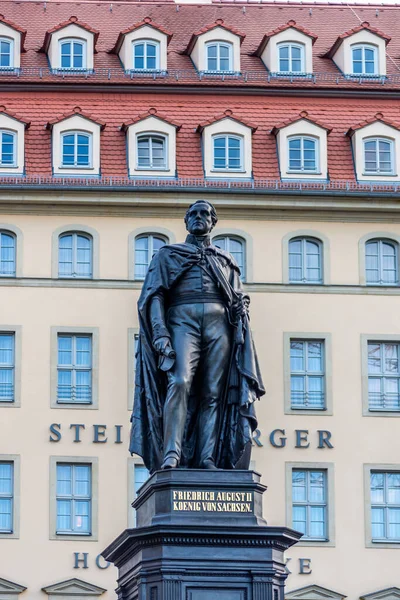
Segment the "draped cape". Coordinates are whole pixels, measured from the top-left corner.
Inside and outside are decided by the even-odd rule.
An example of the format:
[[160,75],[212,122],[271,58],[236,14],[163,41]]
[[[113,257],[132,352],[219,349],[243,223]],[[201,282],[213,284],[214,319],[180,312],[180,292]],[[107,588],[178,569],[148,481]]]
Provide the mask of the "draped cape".
[[[190,243],[164,245],[154,256],[149,267],[138,303],[139,325],[139,338],[136,353],[136,365],[134,403],[131,419],[130,453],[141,456],[148,470],[152,472],[160,468],[163,458],[163,406],[166,395],[167,375],[158,368],[158,356],[153,347],[149,308],[152,297],[156,294],[168,295],[180,277],[202,259],[206,260],[222,294],[228,314],[238,296],[242,295],[239,268],[231,255],[212,245],[201,249]],[[216,452],[216,463],[219,468],[248,468],[252,432],[258,427],[253,402],[265,393],[249,324],[248,317],[244,316],[239,324],[232,326],[231,362],[226,365],[226,389],[224,394]],[[201,398],[201,381],[195,376],[189,400],[188,412],[182,448],[181,466],[194,467],[198,410]]]

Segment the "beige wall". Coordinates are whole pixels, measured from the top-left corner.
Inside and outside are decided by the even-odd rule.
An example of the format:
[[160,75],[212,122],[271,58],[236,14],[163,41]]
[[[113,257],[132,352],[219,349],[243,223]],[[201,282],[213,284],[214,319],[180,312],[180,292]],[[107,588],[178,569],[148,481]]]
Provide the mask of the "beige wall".
[[[95,565],[95,558],[127,525],[127,446],[130,416],[127,407],[128,363],[128,328],[137,328],[136,305],[140,285],[128,281],[128,235],[135,229],[155,226],[171,230],[180,242],[185,234],[182,218],[152,217],[42,216],[2,214],[1,222],[15,224],[22,231],[24,251],[23,277],[39,280],[22,279],[17,287],[0,280],[2,299],[2,324],[21,325],[22,344],[22,376],[21,409],[0,408],[0,454],[21,455],[20,539],[0,539],[0,576],[29,588],[20,598],[46,599],[41,587],[76,576],[106,589],[105,600],[115,599],[116,573],[113,567],[103,571]],[[249,286],[252,300],[252,324],[268,395],[257,406],[262,445],[253,449],[254,464],[268,488],[263,509],[270,525],[286,525],[285,463],[334,463],[335,491],[335,547],[298,546],[288,552],[291,571],[287,587],[290,591],[313,583],[346,594],[350,600],[357,600],[359,596],[398,584],[398,550],[365,548],[363,464],[400,463],[399,420],[393,417],[362,417],[361,334],[400,334],[399,293],[383,296],[359,286],[359,239],[372,231],[400,235],[400,223],[354,223],[231,219],[220,218],[219,227],[245,230],[253,238],[253,285]],[[49,540],[49,456],[97,457],[99,474],[99,540]],[[50,334],[53,327],[92,327],[99,329],[99,409],[92,411],[50,408]],[[285,332],[331,333],[333,416],[284,414],[283,340]],[[331,285],[314,294],[295,290],[295,286],[281,285],[283,275],[282,240],[290,231],[320,231],[330,242]],[[89,226],[99,232],[99,278],[113,280],[99,284],[62,281],[57,288],[51,280],[52,231],[69,224],[73,230],[78,224]],[[286,429],[287,443],[284,449],[273,448],[268,441],[271,430]],[[294,429],[309,429],[310,448],[294,449]],[[317,449],[317,429],[331,430],[334,449]],[[93,444],[93,424],[107,425],[108,443]],[[73,552],[87,552],[89,569],[73,569]],[[61,423],[62,441],[49,443],[49,424]],[[298,575],[299,558],[311,558],[312,575]],[[72,423],[86,424],[79,443],[73,443]],[[122,444],[114,444],[114,425],[123,425]]]

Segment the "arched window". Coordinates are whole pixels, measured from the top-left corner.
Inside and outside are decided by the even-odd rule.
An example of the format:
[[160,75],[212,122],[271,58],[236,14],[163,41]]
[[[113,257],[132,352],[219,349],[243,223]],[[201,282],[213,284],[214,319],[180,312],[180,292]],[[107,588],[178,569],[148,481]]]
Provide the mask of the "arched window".
[[206,44],[206,57],[207,71],[218,72],[226,72],[233,71],[233,48],[232,43],[215,41]]
[[284,73],[298,73],[305,72],[304,59],[304,47],[302,44],[288,43],[283,43],[278,46],[279,58],[279,72]]
[[11,233],[7,231],[0,231],[0,276],[7,277],[14,277],[16,274],[16,240],[15,236]]
[[60,41],[60,64],[62,69],[86,69],[86,42],[75,38],[70,39],[64,39]]
[[159,134],[146,134],[137,136],[137,169],[143,169],[160,170],[168,168],[167,151],[167,137]]
[[363,44],[352,47],[352,62],[353,74],[358,75],[375,75],[378,73],[377,64],[377,48],[364,44]]
[[323,284],[322,255],[322,244],[318,239],[305,237],[303,238],[295,238],[289,241],[289,283],[302,283]]
[[13,57],[13,47],[14,41],[8,38],[0,37],[0,69],[12,68],[14,64]]
[[245,241],[241,238],[230,236],[224,235],[222,236],[218,236],[213,239],[213,244],[222,250],[229,252],[233,257],[236,261],[240,269],[241,273],[241,279],[245,281]]
[[289,145],[289,171],[312,173],[318,171],[318,139],[305,136],[296,136],[288,139]]
[[384,174],[392,174],[394,171],[394,160],[393,141],[386,138],[367,138],[363,140],[364,150],[364,169],[365,173]]
[[62,278],[91,278],[93,273],[92,268],[92,240],[91,236],[85,234],[74,232],[62,234],[59,238],[58,274]]
[[62,134],[62,167],[86,168],[91,166],[92,160],[92,134],[79,131],[69,131]]
[[159,249],[168,242],[164,237],[157,235],[148,234],[150,235],[142,235],[135,238],[135,264],[134,277],[138,280],[143,280],[145,277],[152,258]]
[[160,43],[152,40],[140,40],[133,43],[133,70],[160,70]]
[[238,171],[243,170],[243,138],[239,136],[229,135],[215,135],[213,138],[213,169],[220,170]]
[[366,283],[372,285],[394,285],[398,284],[398,250],[397,243],[390,240],[380,239],[373,239],[366,242]]

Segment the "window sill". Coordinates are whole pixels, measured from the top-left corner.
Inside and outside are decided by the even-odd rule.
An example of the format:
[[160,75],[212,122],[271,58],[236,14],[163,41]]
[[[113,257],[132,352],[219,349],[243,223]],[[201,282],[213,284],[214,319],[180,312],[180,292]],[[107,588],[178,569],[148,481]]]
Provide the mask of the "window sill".
[[287,173],[287,175],[301,175],[318,176],[322,176],[322,172],[316,171],[312,171],[294,170],[289,170],[285,173]]
[[137,167],[139,166],[135,167],[135,172],[144,172],[148,173],[155,172],[164,172],[169,173],[170,171],[170,169],[166,167],[152,168],[154,167]]
[[94,169],[94,167],[82,165],[83,166],[77,166],[73,165],[69,166],[64,166],[62,165],[57,168],[64,171],[74,170],[78,170],[93,171]]
[[289,281],[288,284],[291,285],[313,285],[311,286],[318,285],[323,285],[325,284],[321,281],[316,282],[306,281]]
[[375,173],[369,172],[371,173],[362,173],[362,177],[372,177],[387,178],[387,177],[394,178],[399,176],[395,173],[381,173],[373,172]]
[[239,77],[242,75],[240,71],[236,71],[232,70],[228,71],[219,71],[201,70],[203,71],[199,71],[199,73],[200,77],[205,76],[217,76],[222,77],[226,76],[231,77]]
[[309,546],[320,547],[335,547],[335,541],[326,539],[327,540],[309,539],[305,539],[301,538],[297,543],[296,546],[309,547]]
[[94,536],[90,533],[75,533],[77,534],[71,533],[60,533],[56,532],[50,535],[50,540],[62,540],[71,541],[84,540],[88,542],[97,542],[98,540],[97,536]]
[[301,72],[271,72],[269,73],[270,77],[283,78],[291,78],[296,77],[304,79],[307,78],[311,79],[313,77],[313,73]]
[[93,402],[89,404],[68,402],[57,402],[57,401],[51,403],[51,408],[54,409],[59,409],[86,410],[98,410],[98,405],[94,403]]

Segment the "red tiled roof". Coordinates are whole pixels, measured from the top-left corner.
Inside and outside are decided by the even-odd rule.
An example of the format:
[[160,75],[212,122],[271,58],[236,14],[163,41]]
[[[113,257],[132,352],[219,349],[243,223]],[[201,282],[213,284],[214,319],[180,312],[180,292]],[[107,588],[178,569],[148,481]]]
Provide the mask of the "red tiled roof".
[[332,129],[330,126],[326,125],[317,119],[313,118],[309,115],[307,111],[302,111],[297,115],[287,119],[281,123],[274,126],[271,131],[271,135],[276,135],[280,130],[290,125],[299,121],[304,120],[308,121],[322,128],[327,130],[328,136]]
[[53,27],[45,32],[45,36],[42,48],[39,50],[43,52],[47,52],[51,39],[52,34],[72,24],[82,28],[94,35],[93,43],[95,48],[97,40],[99,36],[99,31],[98,31],[87,24],[80,21],[78,19],[76,16],[71,16],[68,20],[64,21]]
[[13,22],[8,20],[2,15],[0,15],[0,22],[9,27],[17,31],[21,34],[21,52],[25,52],[24,43],[27,31],[21,27]]
[[[226,88],[261,88],[288,89],[301,88],[329,90],[378,90],[382,93],[400,89],[400,23],[398,6],[382,5],[371,6],[318,4],[246,3],[223,2],[202,5],[176,4],[172,1],[154,2],[134,1],[119,3],[98,1],[94,2],[49,1],[45,4],[31,1],[0,0],[0,11],[10,21],[27,30],[25,42],[26,51],[21,58],[21,70],[17,73],[0,72],[0,86],[6,83],[25,87],[29,84],[49,83],[60,86],[75,83],[95,86],[100,84],[132,86],[141,84],[170,86],[195,85],[203,88],[221,85]],[[380,30],[392,38],[387,50],[387,76],[384,87],[378,78],[370,78],[363,81],[344,77],[334,63],[326,54],[344,30],[360,28],[360,21],[373,23]],[[266,32],[275,30],[291,20],[296,21],[296,25],[318,36],[313,47],[313,67],[315,78],[271,78],[259,57],[255,55]],[[132,22],[141,23],[146,17],[173,35],[168,48],[168,73],[155,77],[145,74],[126,75],[117,55],[110,53],[119,35]],[[226,24],[233,24],[246,35],[241,46],[241,74],[232,76],[199,76],[189,56],[185,52],[194,32],[198,32],[220,19]],[[42,47],[45,36],[58,23],[68,23],[71,13],[77,15],[78,22],[102,33],[97,41],[93,73],[55,73],[49,67],[47,57],[37,51]]]
[[81,109],[79,106],[75,106],[73,109],[66,113],[57,116],[51,120],[47,122],[46,127],[47,129],[51,129],[56,124],[76,115],[100,125],[101,131],[106,127],[106,122],[98,118],[94,117]]
[[370,26],[370,23],[365,21],[359,25],[347,31],[339,36],[338,37],[333,45],[330,49],[325,55],[328,58],[332,58],[342,43],[344,39],[353,35],[361,31],[366,30],[384,39],[386,44],[387,45],[392,38],[378,29]]
[[257,125],[244,120],[240,118],[235,117],[230,109],[228,109],[224,111],[224,113],[210,118],[206,121],[202,123],[197,126],[196,131],[200,133],[204,130],[204,128],[212,124],[227,118],[242,124],[252,129],[253,133],[258,129]]
[[392,120],[386,119],[381,112],[377,112],[373,117],[368,118],[361,122],[357,124],[350,127],[346,133],[346,135],[351,136],[355,133],[354,132],[362,128],[375,122],[381,122],[385,124],[398,130],[400,130],[400,123]]
[[291,28],[296,30],[311,38],[312,40],[312,44],[314,44],[318,37],[310,31],[304,27],[296,24],[296,21],[290,20],[287,24],[279,26],[279,27],[264,35],[264,36],[260,44],[255,53],[256,56],[260,56],[264,50],[270,39],[272,37],[286,30]]
[[[45,127],[73,114],[78,101],[81,108],[81,114],[98,123],[108,123],[101,135],[101,171],[104,176],[117,177],[127,177],[126,144],[125,134],[120,127],[137,115],[148,114],[148,106],[155,106],[159,115],[168,115],[168,120],[182,125],[176,137],[177,174],[181,178],[202,178],[204,173],[201,145],[197,128],[199,123],[205,125],[213,121],[215,115],[220,114],[221,106],[231,106],[235,117],[238,121],[258,125],[252,136],[252,162],[255,181],[265,179],[279,179],[279,168],[275,136],[269,134],[278,123],[286,122],[298,113],[299,97],[282,94],[278,97],[265,95],[239,96],[234,99],[228,89],[226,94],[212,94],[192,93],[185,96],[181,93],[145,93],[138,94],[85,92],[77,95],[75,90],[59,92],[6,92],[2,98],[7,107],[7,112],[19,115],[31,124],[25,135],[26,172],[28,176],[39,175],[50,176],[52,172],[51,161],[51,132]],[[399,120],[399,101],[395,98],[382,99],[325,97],[314,96],[301,101],[314,121],[329,124],[332,130],[328,138],[328,165],[330,181],[355,181],[350,139],[345,134],[353,124],[367,121],[380,108],[387,122]]]
[[236,35],[240,38],[240,43],[242,43],[246,35],[234,27],[225,24],[223,19],[218,19],[213,23],[205,26],[195,33],[193,33],[191,37],[188,45],[185,52],[186,54],[190,55],[199,36],[200,36],[216,28],[221,28],[231,32]]
[[109,53],[118,53],[122,45],[125,35],[126,35],[146,25],[151,27],[161,32],[167,36],[167,43],[168,45],[173,35],[163,27],[153,22],[150,17],[145,17],[143,20],[127,28],[120,32],[117,41],[115,45]]
[[26,130],[27,129],[28,129],[30,125],[30,121],[28,121],[24,119],[18,115],[13,112],[9,111],[4,105],[0,105],[0,114],[4,114],[4,115],[14,119],[24,124]]
[[171,125],[175,127],[178,132],[181,126],[172,120],[166,115],[157,111],[157,109],[153,108],[149,108],[147,112],[139,115],[126,121],[122,124],[120,128],[123,131],[127,131],[128,127],[134,124],[144,120],[150,117],[154,117]]

